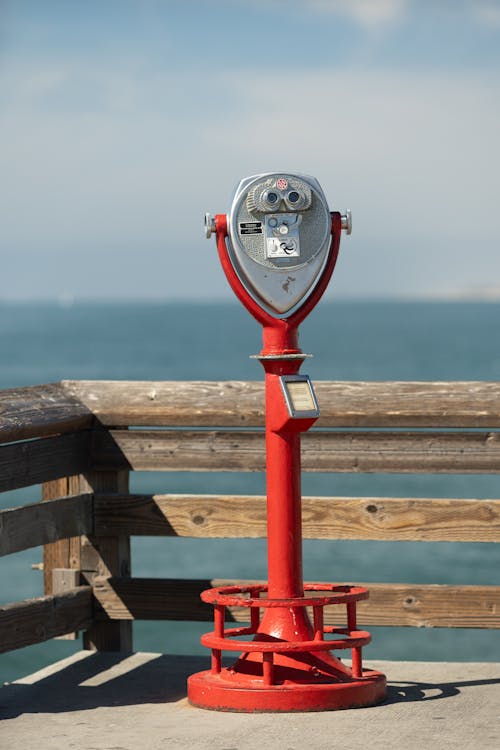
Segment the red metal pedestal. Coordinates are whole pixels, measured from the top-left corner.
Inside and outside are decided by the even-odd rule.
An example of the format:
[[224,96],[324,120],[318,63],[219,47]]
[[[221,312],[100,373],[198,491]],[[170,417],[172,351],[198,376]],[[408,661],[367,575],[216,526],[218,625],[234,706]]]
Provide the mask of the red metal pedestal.
[[[328,592],[328,596],[298,597],[286,599],[260,598],[261,594],[268,593],[268,586],[228,587],[204,591],[201,599],[215,606],[215,629],[201,638],[202,644],[212,649],[212,669],[191,676],[188,681],[188,697],[193,705],[216,710],[255,712],[279,712],[331,710],[372,705],[385,699],[385,677],[381,673],[362,669],[361,648],[371,640],[368,632],[356,630],[355,602],[368,597],[367,590],[359,587],[337,586],[330,584],[305,584],[305,591],[313,593]],[[224,628],[224,612],[226,606],[250,607],[251,623],[249,627]],[[347,627],[323,626],[323,606],[345,604],[347,611]],[[231,668],[221,668],[221,654],[222,650],[244,652]],[[333,650],[351,649],[352,667],[348,667],[329,652]],[[304,608],[312,605],[314,621],[312,625]],[[253,634],[253,640],[236,640]],[[260,620],[260,608],[264,610],[264,617]],[[336,637],[326,639],[327,634]]]
[[[298,347],[298,325],[315,305],[326,287],[337,258],[340,234],[340,213],[332,215],[332,242],[329,264],[315,292],[300,310],[288,319],[274,318],[260,308],[248,295],[233,270],[227,255],[225,216],[216,217],[218,249],[225,272],[238,297],[264,327],[264,347],[259,357],[266,372],[266,426],[268,550],[268,584],[264,586],[226,587],[208,590],[202,593],[202,600],[214,606],[214,630],[202,636],[201,643],[213,651],[211,669],[191,676],[188,680],[188,699],[193,705],[208,709],[251,712],[279,712],[331,710],[372,705],[385,699],[386,677],[378,672],[362,669],[362,647],[371,641],[369,633],[356,629],[356,602],[369,597],[365,588],[322,583],[304,585],[302,571],[300,432],[308,429],[316,419],[290,419],[281,391],[279,376],[297,374],[305,356]],[[249,608],[249,627],[225,628],[225,610],[227,606]],[[346,607],[338,628],[323,625],[324,606]],[[242,653],[231,667],[222,668],[222,651],[234,651]],[[351,668],[330,652],[348,649],[351,653]],[[307,608],[312,608],[313,621],[309,617]]]

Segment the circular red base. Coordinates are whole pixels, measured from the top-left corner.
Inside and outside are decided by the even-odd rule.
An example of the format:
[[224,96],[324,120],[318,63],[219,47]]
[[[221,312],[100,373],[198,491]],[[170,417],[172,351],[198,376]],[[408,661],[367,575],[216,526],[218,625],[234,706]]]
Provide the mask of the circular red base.
[[218,675],[209,670],[197,673],[188,678],[188,700],[194,706],[211,710],[245,712],[296,712],[337,710],[374,705],[383,701],[386,696],[386,678],[381,672],[363,670],[363,677],[342,682],[295,683],[286,681],[282,684],[270,686],[263,686],[262,679],[256,680],[251,684],[229,669],[223,669]]

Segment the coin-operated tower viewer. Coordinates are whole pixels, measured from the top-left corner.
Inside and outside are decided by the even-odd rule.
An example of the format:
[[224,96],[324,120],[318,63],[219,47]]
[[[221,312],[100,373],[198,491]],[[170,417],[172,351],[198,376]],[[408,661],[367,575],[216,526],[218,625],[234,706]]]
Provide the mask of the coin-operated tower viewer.
[[[316,179],[302,174],[265,173],[243,179],[236,190],[229,215],[205,216],[206,237],[215,233],[220,260],[229,283],[240,301],[263,327],[263,349],[257,357],[265,369],[267,519],[268,531],[268,584],[260,585],[220,587],[202,592],[202,599],[214,606],[214,630],[200,639],[212,652],[211,669],[191,676],[188,680],[188,699],[196,706],[216,710],[286,712],[327,710],[372,705],[384,699],[386,691],[385,675],[362,667],[362,647],[371,641],[369,633],[356,629],[356,601],[368,598],[368,591],[362,587],[303,582],[300,471],[300,433],[308,430],[319,417],[319,408],[309,376],[298,374],[305,355],[298,346],[298,327],[318,302],[330,281],[338,254],[341,231],[351,232],[351,213],[330,212],[322,190]],[[225,609],[228,605],[248,608],[250,626],[225,628]],[[334,606],[342,623],[341,627],[324,626],[323,607]],[[222,651],[241,654],[229,667],[222,667]],[[351,666],[346,665],[332,652],[347,649],[351,651]],[[305,608],[312,608],[312,620]]]

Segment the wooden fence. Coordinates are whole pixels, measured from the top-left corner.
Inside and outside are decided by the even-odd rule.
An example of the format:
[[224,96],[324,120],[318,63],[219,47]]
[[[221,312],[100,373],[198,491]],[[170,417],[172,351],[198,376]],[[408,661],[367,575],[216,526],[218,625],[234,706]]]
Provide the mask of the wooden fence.
[[[265,498],[256,496],[222,495],[139,495],[128,492],[129,471],[264,471],[263,385],[255,382],[150,382],[66,381],[56,384],[0,391],[0,492],[42,483],[42,502],[0,512],[0,555],[44,545],[44,597],[0,606],[0,651],[6,651],[78,631],[84,631],[84,648],[129,651],[132,647],[131,622],[136,619],[212,620],[212,609],[199,600],[200,591],[219,582],[130,577],[130,536],[139,535],[198,537],[263,537],[266,533]],[[325,472],[500,473],[500,383],[322,382],[315,387],[322,411],[317,428],[302,437],[303,470]],[[306,497],[303,501],[303,538],[340,539],[499,542],[500,538],[500,500],[345,497]],[[359,604],[359,620],[363,625],[500,628],[500,586],[369,584],[370,599]],[[235,608],[228,615],[238,622],[249,613]]]

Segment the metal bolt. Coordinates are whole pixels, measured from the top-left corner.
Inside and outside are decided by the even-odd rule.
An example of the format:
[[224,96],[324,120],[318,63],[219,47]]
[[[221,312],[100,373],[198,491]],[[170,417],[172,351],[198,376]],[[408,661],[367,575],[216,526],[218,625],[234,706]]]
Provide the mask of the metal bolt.
[[205,213],[204,223],[205,231],[206,238],[210,238],[212,234],[216,232],[215,220],[211,217],[210,213]]
[[345,214],[341,215],[341,228],[345,230],[347,235],[350,235],[352,232],[352,214],[350,209],[346,209]]

